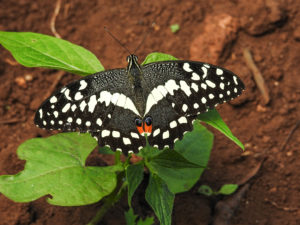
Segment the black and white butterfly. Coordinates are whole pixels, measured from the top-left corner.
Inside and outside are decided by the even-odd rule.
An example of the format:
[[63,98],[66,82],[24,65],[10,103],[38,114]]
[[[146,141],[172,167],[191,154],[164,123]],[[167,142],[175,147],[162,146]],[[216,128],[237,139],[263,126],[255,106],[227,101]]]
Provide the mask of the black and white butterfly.
[[47,99],[36,112],[35,119],[35,124],[41,128],[71,131],[89,132],[98,142],[99,146],[107,146],[114,150],[119,150],[126,154],[133,152],[137,153],[146,143],[144,135],[147,134],[149,144],[160,149],[167,147],[172,148],[176,141],[182,139],[184,132],[192,130],[192,121],[200,114],[240,95],[244,87],[242,81],[233,73],[225,69],[205,63],[181,60],[156,62],[143,65],[138,64],[138,57],[130,54],[127,58],[128,64],[127,68],[109,70],[97,73],[71,83],[62,88]]

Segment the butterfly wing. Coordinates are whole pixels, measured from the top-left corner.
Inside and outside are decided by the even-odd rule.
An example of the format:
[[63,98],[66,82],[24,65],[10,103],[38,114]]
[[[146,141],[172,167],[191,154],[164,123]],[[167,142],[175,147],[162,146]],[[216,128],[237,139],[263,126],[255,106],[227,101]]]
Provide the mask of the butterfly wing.
[[244,85],[240,79],[233,73],[223,68],[199,62],[187,61],[168,61],[164,62],[159,62],[148,64],[143,67],[144,80],[148,87],[146,108],[145,115],[151,116],[153,120],[153,131],[148,140],[151,145],[158,145],[159,148],[168,147],[173,147],[175,141],[182,138],[184,132],[192,130],[192,122],[197,115],[215,107],[220,104],[239,96],[244,89]]
[[91,75],[77,81],[73,82],[57,91],[45,101],[37,111],[34,121],[36,125],[42,128],[55,130],[72,131],[89,132],[97,139],[100,146],[108,146],[115,150],[122,150],[126,153],[131,150],[137,152],[139,147],[145,145],[145,140],[138,135],[134,121],[139,113],[132,101],[134,97],[130,91],[131,88],[128,82],[125,69],[116,69],[102,72]]

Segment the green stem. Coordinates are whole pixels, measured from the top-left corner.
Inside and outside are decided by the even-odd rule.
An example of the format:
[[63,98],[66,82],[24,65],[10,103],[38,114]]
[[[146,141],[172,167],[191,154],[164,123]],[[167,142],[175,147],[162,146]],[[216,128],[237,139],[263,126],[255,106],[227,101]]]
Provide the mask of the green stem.
[[93,218],[87,225],[95,225],[101,221],[106,213],[115,203],[119,201],[122,196],[126,193],[127,186],[127,182],[123,182],[123,183],[119,190],[117,191],[115,191],[108,196],[103,205]]

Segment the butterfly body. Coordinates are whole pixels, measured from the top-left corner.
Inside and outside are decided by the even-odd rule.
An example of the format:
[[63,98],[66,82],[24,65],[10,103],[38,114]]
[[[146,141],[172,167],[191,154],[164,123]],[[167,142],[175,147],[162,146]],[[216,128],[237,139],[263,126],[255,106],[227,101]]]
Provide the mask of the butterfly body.
[[125,153],[131,152],[138,152],[146,143],[144,135],[147,134],[149,144],[159,148],[172,147],[177,140],[182,138],[184,133],[192,130],[192,121],[201,113],[213,108],[217,105],[239,96],[244,88],[242,81],[233,73],[225,69],[204,63],[182,60],[155,62],[144,65],[140,65],[135,55],[127,56],[128,64],[127,69],[117,69],[100,72],[71,83],[61,89],[48,98],[37,111],[34,122],[40,127],[48,129],[59,129],[65,131],[73,131],[88,132],[97,139],[100,146],[108,146],[114,150],[119,150]]

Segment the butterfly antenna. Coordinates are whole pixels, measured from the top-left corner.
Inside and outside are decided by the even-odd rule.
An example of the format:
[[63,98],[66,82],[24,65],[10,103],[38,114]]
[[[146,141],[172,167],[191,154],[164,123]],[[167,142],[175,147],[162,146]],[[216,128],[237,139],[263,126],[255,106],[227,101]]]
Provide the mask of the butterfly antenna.
[[[135,50],[134,50],[133,54],[135,54],[135,53],[141,46],[144,42],[151,31],[150,28],[148,31],[144,36],[142,40]],[[151,25],[152,28],[155,24],[155,23],[154,21]]]
[[119,43],[119,45],[123,47],[131,56],[132,54],[129,50],[125,45],[121,43],[121,41],[114,36],[107,27],[104,27],[104,30],[118,43]]

